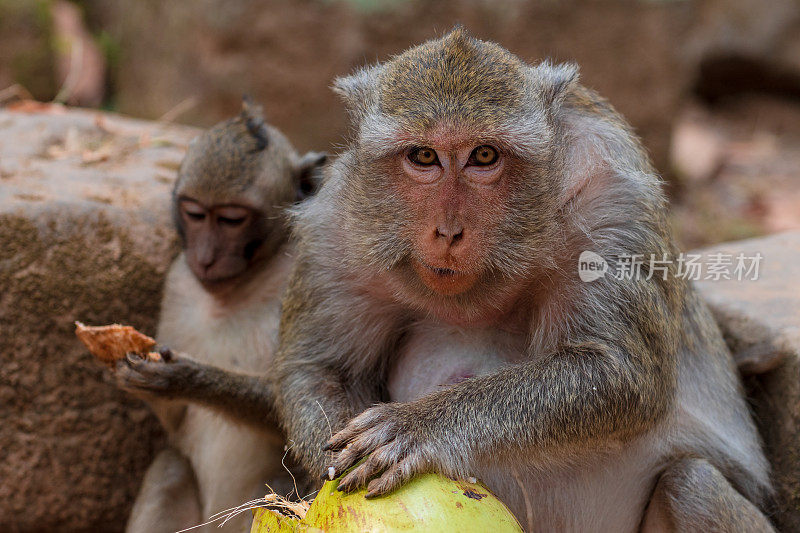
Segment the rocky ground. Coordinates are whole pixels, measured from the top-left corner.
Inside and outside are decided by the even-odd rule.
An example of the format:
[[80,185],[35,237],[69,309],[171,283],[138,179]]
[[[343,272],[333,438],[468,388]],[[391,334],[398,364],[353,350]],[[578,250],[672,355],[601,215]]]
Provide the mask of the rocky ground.
[[692,248],[710,243],[751,237],[800,228],[800,106],[783,100],[761,96],[749,96],[711,107],[689,104],[680,112],[673,129],[670,158],[677,186],[674,202],[674,220],[677,233],[684,248]]

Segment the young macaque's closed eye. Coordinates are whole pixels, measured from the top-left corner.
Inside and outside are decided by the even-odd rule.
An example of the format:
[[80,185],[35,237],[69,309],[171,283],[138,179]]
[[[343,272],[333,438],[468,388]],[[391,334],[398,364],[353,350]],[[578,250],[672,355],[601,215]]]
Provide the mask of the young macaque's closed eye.
[[234,206],[221,206],[215,210],[217,221],[221,224],[230,227],[236,227],[241,226],[247,222],[252,213],[250,209],[244,207]]

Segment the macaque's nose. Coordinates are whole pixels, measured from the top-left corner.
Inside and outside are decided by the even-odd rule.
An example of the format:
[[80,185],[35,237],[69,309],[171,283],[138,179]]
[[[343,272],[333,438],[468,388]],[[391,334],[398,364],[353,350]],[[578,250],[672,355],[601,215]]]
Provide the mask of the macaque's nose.
[[439,224],[435,229],[435,236],[437,240],[444,241],[449,246],[453,246],[459,242],[463,237],[463,227],[458,223],[452,223],[448,224]]
[[214,264],[216,257],[216,248],[212,239],[201,239],[196,248],[196,258],[199,265],[206,270]]

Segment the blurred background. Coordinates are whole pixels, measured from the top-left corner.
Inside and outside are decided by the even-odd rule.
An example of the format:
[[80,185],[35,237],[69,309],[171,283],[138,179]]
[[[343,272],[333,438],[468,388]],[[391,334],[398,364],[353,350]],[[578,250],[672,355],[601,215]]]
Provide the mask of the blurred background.
[[162,1],[151,0],[0,0],[0,99],[20,97],[105,109],[137,117],[205,126],[236,113],[243,92],[264,104],[269,120],[286,133],[299,149],[336,150],[346,131],[345,111],[329,89],[332,79],[366,63],[378,61],[462,23],[478,37],[497,41],[532,63],[547,57],[579,62],[583,83],[601,92],[632,122],[667,181],[675,204],[675,225],[684,248],[800,227],[800,51],[800,4],[795,0],[565,0],[417,0],[228,0]]
[[[164,274],[177,249],[168,213],[169,191],[186,144],[199,130],[238,113],[243,92],[263,104],[268,120],[285,133],[299,150],[338,150],[347,134],[347,116],[330,87],[333,79],[463,24],[478,38],[497,41],[530,63],[546,58],[579,63],[583,83],[604,95],[634,125],[664,178],[673,203],[672,219],[683,250],[800,227],[800,0],[57,0],[0,0],[0,531],[121,531],[147,465],[164,445],[164,433],[145,405],[117,389],[108,374],[75,339],[73,321],[129,324],[154,335]],[[776,378],[780,384],[748,389],[773,391],[781,414],[758,414],[776,472],[786,531],[800,531],[800,454],[797,450],[800,391],[797,366]],[[757,313],[772,325],[779,314],[796,337],[790,304],[775,306],[770,299]],[[792,296],[782,285],[761,296]],[[780,243],[766,253],[780,267]],[[60,104],[92,109],[66,112]],[[114,117],[115,113],[148,120],[143,122]],[[753,332],[736,322],[733,332]]]

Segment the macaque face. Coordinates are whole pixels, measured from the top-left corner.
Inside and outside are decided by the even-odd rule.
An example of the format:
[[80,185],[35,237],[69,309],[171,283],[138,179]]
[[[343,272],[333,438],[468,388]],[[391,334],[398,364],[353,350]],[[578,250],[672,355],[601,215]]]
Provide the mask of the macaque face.
[[190,197],[182,196],[178,199],[179,217],[185,239],[185,252],[188,265],[198,280],[209,290],[220,288],[234,282],[246,272],[255,260],[264,238],[263,214],[258,210],[250,206],[238,204],[206,205]]
[[445,137],[434,143],[420,145],[406,150],[397,155],[402,178],[398,184],[401,201],[407,208],[413,251],[410,260],[412,268],[421,281],[433,292],[445,296],[453,296],[467,292],[487,273],[490,239],[505,208],[504,201],[510,181],[504,173],[507,158],[498,147],[486,141],[451,142]]

